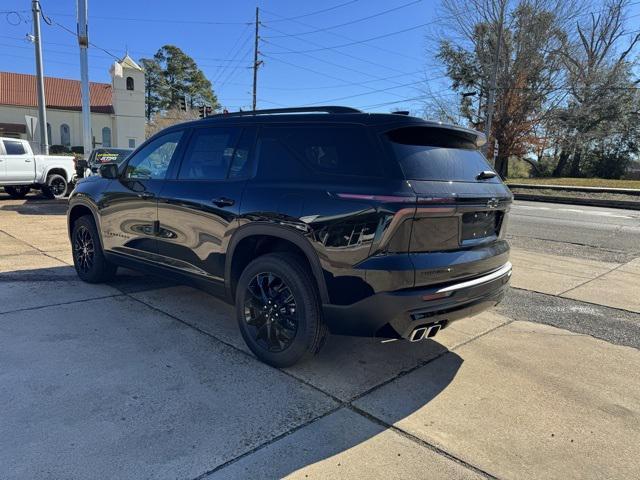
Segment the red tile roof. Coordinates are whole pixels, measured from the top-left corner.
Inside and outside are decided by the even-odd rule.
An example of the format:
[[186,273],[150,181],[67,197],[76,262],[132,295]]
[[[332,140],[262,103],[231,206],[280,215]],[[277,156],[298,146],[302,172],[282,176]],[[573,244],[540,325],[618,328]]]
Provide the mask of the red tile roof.
[[[0,72],[0,105],[37,107],[36,75],[5,72]],[[81,111],[81,100],[80,81],[59,78],[45,77],[45,92],[46,104],[48,108]],[[111,84],[90,82],[90,95],[91,111],[97,113],[114,113]]]

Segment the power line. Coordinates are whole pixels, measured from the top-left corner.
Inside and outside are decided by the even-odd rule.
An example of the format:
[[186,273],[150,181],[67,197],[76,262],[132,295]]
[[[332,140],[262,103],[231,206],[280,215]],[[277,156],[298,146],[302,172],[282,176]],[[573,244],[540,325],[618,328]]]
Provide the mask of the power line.
[[[319,57],[308,54],[303,53],[299,53],[299,55],[303,55],[312,59],[316,61],[357,73],[379,80],[381,80],[384,78],[377,75],[372,74],[344,65],[326,60]],[[286,47],[270,42],[265,42],[265,43],[290,51],[291,53],[295,53],[294,51]],[[397,83],[396,81],[391,83]]]
[[[230,21],[219,21],[197,20],[167,19],[159,19],[143,17],[125,17],[103,16],[92,16],[91,19],[102,20],[154,23],[188,24],[211,25],[252,25],[254,22]],[[341,4],[331,7],[284,19],[282,21],[298,19],[334,10],[359,1],[361,0],[351,0]],[[62,17],[75,17],[75,14],[63,13],[55,13],[51,15]],[[14,11],[8,11],[5,13],[14,13]]]
[[[119,57],[107,50],[97,45],[92,42],[89,42],[89,45],[97,49],[102,51],[111,57],[118,61],[120,60],[120,57]],[[76,32],[65,26],[56,21],[52,21],[53,24],[58,27],[69,33],[75,37],[77,38],[78,36]],[[51,23],[48,24],[51,25]]]
[[[217,87],[220,92],[222,89],[233,76],[240,66],[238,64],[234,66],[234,68],[224,77],[224,81],[220,76]],[[244,55],[242,55],[242,61],[247,61],[247,69],[251,68],[251,64],[249,62],[251,51],[251,47],[249,44],[249,48],[244,51]]]
[[[429,96],[433,96],[435,94],[426,94],[414,97],[406,98],[404,100],[400,100],[396,101],[386,102],[358,107],[364,109],[375,108],[403,103],[419,100],[423,100]],[[449,96],[458,95],[458,93],[451,93],[449,94],[444,94],[440,96]],[[440,93],[439,91],[434,93]]]
[[217,83],[222,77],[231,64],[245,47],[252,35],[248,34],[245,39],[239,47],[238,45],[245,34],[249,29],[249,24],[241,33],[234,44],[229,51],[228,55],[231,55],[235,48],[238,46],[230,61],[225,68],[217,73],[211,83]]
[[435,22],[427,22],[425,23],[403,29],[372,37],[365,39],[354,41],[347,43],[314,49],[303,50],[299,50],[291,53],[309,53],[321,51],[337,49],[369,42],[371,41],[389,37],[415,30],[424,27]]
[[[422,61],[422,59],[420,58],[405,54],[396,50],[391,50],[377,45],[365,44],[367,47],[384,52],[394,54],[392,55],[414,60]],[[337,50],[337,53],[368,63],[385,68],[389,68],[387,66],[345,53]],[[283,17],[273,12],[263,11],[279,18],[276,20],[268,21],[265,27],[275,31],[284,35],[287,33],[276,29],[270,25],[270,24],[283,18]],[[354,39],[346,35],[331,31],[327,31],[326,33],[345,40],[354,41]],[[292,22],[311,28],[318,28],[313,25],[296,20],[292,20]],[[322,45],[303,38],[299,39],[313,45],[322,46]]]
[[[158,23],[185,24],[216,25],[246,25],[248,22],[221,22],[217,21],[195,20],[165,19],[157,19],[141,17],[124,17],[102,16],[92,16],[91,19],[100,20],[132,22]],[[75,14],[59,13],[52,13],[51,15],[58,17],[75,17]]]
[[[376,62],[371,61],[343,51],[338,50],[334,53],[336,53],[345,57],[353,59],[379,67],[392,71],[401,72],[395,68]],[[314,57],[308,54],[293,50],[270,41],[262,39],[263,43],[271,44],[279,48],[283,48],[289,52],[273,52],[281,55],[287,53],[292,53],[305,55],[315,59],[318,57]],[[311,45],[322,47],[322,45],[316,42],[306,39],[302,38],[301,40]],[[281,31],[271,27],[267,26],[265,27],[275,31],[279,32]]]
[[397,11],[422,2],[424,0],[413,0],[411,2],[389,9],[367,16],[339,24],[331,26],[294,34],[283,34],[263,38],[271,38],[294,37],[332,30],[338,28],[354,24],[384,15],[393,12]]
[[282,19],[277,21],[290,21],[315,15],[323,13],[330,11],[358,2],[360,0],[351,0],[346,2],[327,8],[304,14],[286,18],[282,18]]
[[353,98],[369,95],[382,92],[386,92],[393,89],[417,85],[423,83],[422,81],[416,81],[414,82],[408,83],[401,85],[380,89],[376,89],[369,92],[333,98],[311,103],[310,105],[328,104],[332,102]]
[[[379,79],[375,79],[358,82],[345,82],[333,85],[327,85],[312,87],[291,87],[293,86],[281,87],[269,86],[261,85],[261,89],[273,90],[296,91],[302,91],[325,90],[338,88],[342,88],[348,86],[359,86],[365,84],[373,83],[394,78],[410,76],[416,75],[423,72],[421,70],[417,70],[408,74],[400,74]],[[230,83],[229,81],[228,85],[232,85],[250,88],[250,84]]]

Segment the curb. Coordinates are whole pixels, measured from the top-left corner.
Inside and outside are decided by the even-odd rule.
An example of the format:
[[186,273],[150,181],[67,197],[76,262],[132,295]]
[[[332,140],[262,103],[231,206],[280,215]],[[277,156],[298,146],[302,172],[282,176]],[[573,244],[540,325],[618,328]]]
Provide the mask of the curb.
[[525,188],[534,190],[539,189],[565,191],[572,191],[590,193],[607,193],[618,194],[635,195],[640,196],[640,189],[605,187],[570,186],[560,185],[546,185],[538,184],[516,183],[509,183],[506,185],[510,188]]
[[553,203],[557,203],[579,205],[603,207],[636,210],[640,210],[640,202],[617,200],[589,199],[585,198],[561,197],[541,195],[523,194],[513,193],[515,199],[518,200],[535,201]]

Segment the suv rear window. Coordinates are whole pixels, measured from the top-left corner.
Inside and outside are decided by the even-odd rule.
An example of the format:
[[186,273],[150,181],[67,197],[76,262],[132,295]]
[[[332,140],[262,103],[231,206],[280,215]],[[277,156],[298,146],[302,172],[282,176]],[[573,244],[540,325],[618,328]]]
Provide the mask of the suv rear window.
[[342,175],[373,176],[382,176],[381,170],[378,158],[372,147],[369,135],[364,127],[354,126],[335,126],[273,127],[269,126],[263,129],[265,137],[276,140],[294,154],[296,158],[309,166],[314,170],[329,174]]
[[[463,133],[440,128],[418,127],[407,127],[385,133],[385,139],[402,169],[406,179],[417,180],[474,182],[478,181],[476,177],[483,171],[488,170],[493,171],[483,155],[476,148],[472,138],[468,137]],[[498,183],[499,179],[495,177],[481,182]]]

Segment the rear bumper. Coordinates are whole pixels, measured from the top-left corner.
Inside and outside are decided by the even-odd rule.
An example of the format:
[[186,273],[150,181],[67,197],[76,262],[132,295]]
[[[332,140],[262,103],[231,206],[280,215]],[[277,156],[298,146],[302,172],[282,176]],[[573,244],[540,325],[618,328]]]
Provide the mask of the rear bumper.
[[507,262],[496,270],[472,279],[422,288],[378,293],[349,306],[323,305],[324,319],[332,333],[359,336],[376,336],[390,338],[409,338],[412,331],[416,328],[438,322],[445,326],[454,321],[475,315],[498,304],[502,299],[508,287],[512,269],[511,263]]

